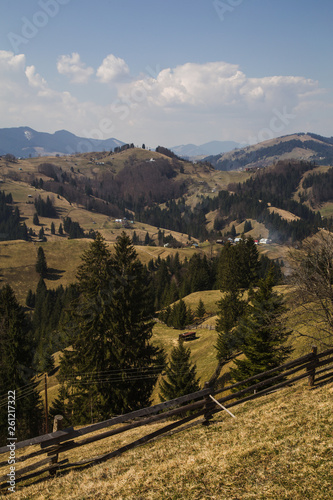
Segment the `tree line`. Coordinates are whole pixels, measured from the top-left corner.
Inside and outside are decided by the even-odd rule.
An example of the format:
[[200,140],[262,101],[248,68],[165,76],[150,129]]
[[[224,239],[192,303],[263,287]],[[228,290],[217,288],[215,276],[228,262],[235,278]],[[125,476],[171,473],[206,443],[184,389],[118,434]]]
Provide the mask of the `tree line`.
[[20,213],[18,207],[12,208],[13,199],[11,193],[7,194],[3,191],[0,191],[0,240],[12,240],[19,239],[28,240],[28,230],[26,224],[21,222]]
[[[148,269],[155,265],[154,260],[145,268],[140,262],[128,236],[122,232],[112,253],[99,233],[82,256],[82,262],[78,269],[76,286],[65,289],[47,290],[41,277],[35,296],[29,296],[36,308],[32,319],[18,303],[10,286],[6,284],[0,291],[0,385],[5,389],[0,398],[0,436],[5,441],[7,431],[6,420],[7,390],[15,390],[19,401],[17,417],[19,439],[36,434],[42,429],[41,421],[43,408],[38,393],[34,376],[38,373],[39,354],[49,349],[49,344],[63,352],[59,373],[61,389],[52,407],[51,414],[60,413],[66,417],[68,423],[79,424],[91,422],[149,405],[158,377],[163,373],[163,380],[160,387],[160,398],[170,398],[199,387],[195,366],[190,361],[190,350],[180,342],[172,351],[168,361],[163,350],[151,342],[155,311],[150,290],[151,283]],[[218,286],[222,293],[218,306],[216,355],[218,363],[215,379],[219,377],[220,368],[233,359],[234,365],[230,372],[232,380],[239,381],[260,372],[280,365],[292,351],[287,342],[290,335],[285,323],[286,306],[283,297],[274,290],[277,269],[270,265],[263,272],[257,249],[251,240],[242,239],[239,245],[225,245],[217,262]],[[325,344],[330,343],[332,322],[330,289],[332,269],[332,238],[327,235],[318,240],[318,246],[309,245],[304,247],[304,254],[297,254],[295,276],[297,289],[308,294],[315,303],[314,312],[321,322],[326,321]],[[183,274],[179,259],[176,255],[163,270],[176,276]],[[190,263],[206,281],[206,272],[201,275],[199,270],[210,269],[203,257]],[[178,303],[178,318],[184,317],[184,308],[181,299]],[[206,313],[202,302],[194,313],[199,316]]]

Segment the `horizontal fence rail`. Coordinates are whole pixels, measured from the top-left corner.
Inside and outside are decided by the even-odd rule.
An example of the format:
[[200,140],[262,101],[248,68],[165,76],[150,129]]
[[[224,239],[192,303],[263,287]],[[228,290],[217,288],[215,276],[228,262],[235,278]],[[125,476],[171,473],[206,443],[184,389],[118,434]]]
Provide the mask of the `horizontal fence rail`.
[[[319,354],[314,347],[311,353],[272,369],[249,378],[245,380],[219,389],[215,389],[206,383],[205,388],[199,391],[119,416],[78,429],[72,427],[62,430],[61,426],[62,416],[56,416],[53,432],[19,442],[15,446],[16,450],[39,445],[39,449],[16,458],[16,463],[21,463],[36,457],[37,461],[15,471],[15,482],[25,481],[46,473],[53,475],[58,471],[63,471],[72,467],[87,466],[105,461],[120,455],[126,451],[173,432],[178,428],[182,431],[189,427],[188,423],[208,425],[214,414],[228,409],[243,403],[263,396],[307,377],[311,386],[328,378],[333,376],[333,348]],[[127,431],[136,428],[160,421],[167,420],[176,416],[180,418],[121,447],[113,451],[77,462],[70,463],[68,458],[58,461],[59,454],[84,446]],[[8,471],[0,470],[3,474],[0,478],[0,487],[5,488],[8,481]],[[76,439],[106,428],[110,429],[83,439]],[[0,447],[0,455],[8,452],[8,446]],[[8,467],[8,461],[0,461],[0,468]],[[214,396],[221,395],[228,392],[226,396],[215,399]],[[46,454],[46,458],[37,458]],[[119,423],[124,425],[115,428]],[[245,384],[246,388],[239,388]],[[295,376],[298,371],[302,373]]]

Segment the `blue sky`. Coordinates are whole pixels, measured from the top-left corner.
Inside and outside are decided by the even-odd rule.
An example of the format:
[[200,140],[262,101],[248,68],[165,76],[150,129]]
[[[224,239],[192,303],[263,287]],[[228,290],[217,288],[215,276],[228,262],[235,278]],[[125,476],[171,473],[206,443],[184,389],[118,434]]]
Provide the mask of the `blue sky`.
[[138,144],[173,146],[188,143],[200,144],[212,140],[232,140],[242,143],[251,143],[294,132],[313,132],[328,136],[332,135],[333,98],[332,31],[333,4],[331,0],[143,0],[2,0],[0,7],[0,127],[25,126],[48,132],[65,129],[81,136],[104,138],[113,137]]

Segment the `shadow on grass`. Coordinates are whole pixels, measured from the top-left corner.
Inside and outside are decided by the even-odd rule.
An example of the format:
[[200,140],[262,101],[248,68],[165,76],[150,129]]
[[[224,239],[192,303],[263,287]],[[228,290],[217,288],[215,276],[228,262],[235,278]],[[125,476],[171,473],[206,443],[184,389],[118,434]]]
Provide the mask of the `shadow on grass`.
[[65,271],[54,268],[48,268],[46,278],[47,279],[51,281],[55,281],[61,279]]

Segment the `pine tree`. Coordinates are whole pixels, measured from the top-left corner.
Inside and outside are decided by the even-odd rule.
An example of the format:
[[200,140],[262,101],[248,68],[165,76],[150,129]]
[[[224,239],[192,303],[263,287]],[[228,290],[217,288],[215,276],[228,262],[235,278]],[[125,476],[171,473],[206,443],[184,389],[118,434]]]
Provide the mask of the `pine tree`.
[[55,233],[55,226],[53,221],[51,224],[51,229],[50,227],[51,233],[53,236]]
[[133,233],[132,240],[132,244],[135,245],[139,245],[140,241],[138,236],[137,235],[135,230]]
[[37,259],[35,269],[36,267],[36,272],[40,274],[41,278],[45,278],[47,274],[47,269],[48,271],[47,264],[45,254],[43,248],[40,246],[39,246],[37,255]]
[[180,340],[177,347],[172,349],[169,362],[165,370],[166,378],[163,378],[159,387],[161,401],[173,399],[200,390],[199,380],[196,375],[196,366],[191,363],[190,359],[191,353],[190,349],[184,346],[184,342]]
[[29,289],[26,299],[26,303],[27,307],[34,308],[35,306],[35,294],[31,291],[33,290]]
[[[10,391],[16,391],[17,404],[16,409],[16,437],[21,440],[38,434],[41,424],[42,413],[38,392],[33,378],[35,374],[33,359],[35,345],[32,334],[30,321],[17,301],[13,291],[9,285],[5,285],[0,291],[0,382],[1,392],[6,394]],[[8,418],[6,406],[1,405],[0,410],[0,439],[3,446],[8,435]]]
[[117,363],[113,351],[113,341],[111,333],[112,321],[112,313],[110,307],[113,290],[113,283],[110,264],[110,253],[102,236],[98,233],[96,238],[82,256],[82,262],[77,273],[79,296],[72,304],[68,312],[68,316],[63,328],[68,343],[72,345],[72,351],[64,351],[61,362],[59,379],[63,385],[63,390],[68,398],[67,411],[71,416],[72,423],[85,423],[106,418],[112,413],[113,406],[111,384],[113,378],[106,376],[106,384],[99,376],[99,372],[111,373],[117,371]]
[[33,224],[35,225],[39,225],[39,221],[38,214],[36,213],[34,213],[33,218]]
[[[144,269],[140,262],[128,236],[124,233],[117,239],[114,256],[111,256],[103,237],[99,233],[84,254],[77,274],[80,296],[72,305],[66,330],[72,345],[72,351],[65,351],[61,364],[61,378],[69,396],[69,408],[73,416],[73,422],[80,423],[107,417],[149,405],[151,393],[163,364],[162,352],[150,344],[152,325],[152,313],[145,280]],[[100,372],[105,374],[104,378],[99,377]]]
[[252,226],[251,221],[246,220],[244,224],[244,233],[246,233],[252,230]]
[[206,312],[204,304],[204,302],[200,298],[196,311],[196,316],[199,318],[203,318]]
[[[245,316],[241,319],[237,329],[238,337],[242,339],[242,351],[246,359],[239,359],[235,360],[236,367],[231,370],[232,379],[237,382],[253,376],[257,374],[271,369],[277,367],[283,363],[292,351],[291,347],[285,344],[291,332],[286,329],[282,316],[286,310],[282,296],[273,291],[274,279],[273,272],[269,272],[265,279],[260,280],[258,290],[250,294],[251,303]],[[256,380],[244,385],[240,388],[255,384]]]
[[218,319],[216,323],[216,328],[218,335],[216,347],[217,351],[217,357],[220,363],[224,363],[228,361],[239,348],[240,344],[240,340],[233,330],[244,313],[246,309],[246,302],[241,299],[241,293],[237,290],[233,290],[224,293],[224,295],[218,303]]
[[174,305],[173,318],[173,326],[178,329],[184,329],[186,325],[187,321],[187,309],[186,304],[181,298],[178,303]]
[[145,237],[144,241],[144,245],[146,246],[150,244],[150,239],[149,234],[147,231]]
[[230,291],[242,288],[248,288],[251,284],[253,285],[257,282],[260,266],[258,249],[252,237],[246,239],[242,238],[240,242],[235,245],[228,243],[224,246],[220,254],[218,269],[219,277],[219,285],[222,291]]
[[190,306],[188,306],[186,312],[186,325],[190,325],[194,320],[194,316],[192,310]]
[[59,225],[59,227],[58,231],[59,235],[63,235],[64,231],[63,230],[63,226],[61,222]]
[[[148,284],[147,275],[128,236],[123,232],[116,242],[112,259],[112,270],[114,277],[114,291],[112,303],[113,317],[112,332],[117,341],[117,356],[119,367],[123,374],[123,382],[118,384],[114,388],[114,408],[116,412],[130,411],[150,404],[152,391],[164,364],[164,352],[151,344],[154,311],[151,306],[148,291]],[[140,373],[141,380],[131,380],[127,377],[130,369]]]
[[38,238],[39,240],[43,240],[45,239],[45,235],[43,227],[41,227],[41,229],[39,231]]

